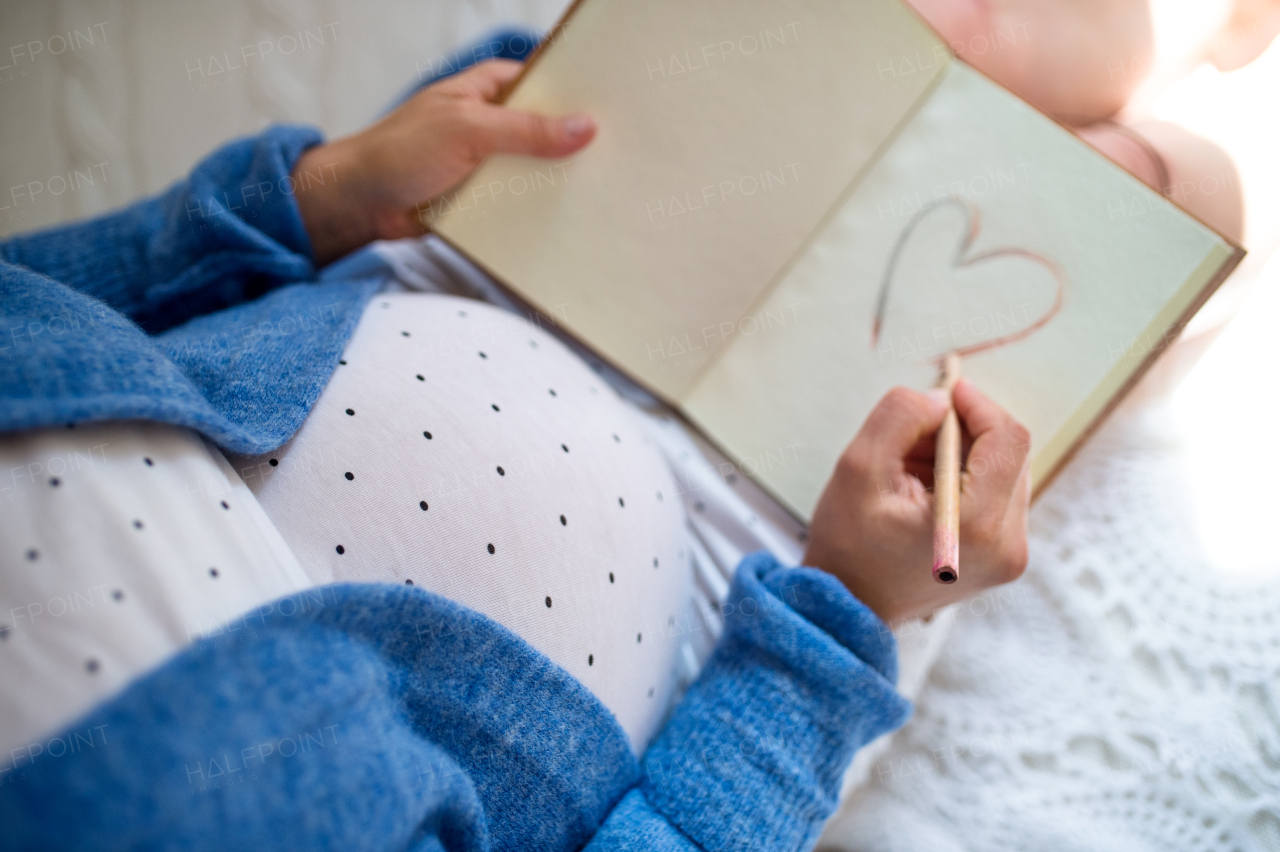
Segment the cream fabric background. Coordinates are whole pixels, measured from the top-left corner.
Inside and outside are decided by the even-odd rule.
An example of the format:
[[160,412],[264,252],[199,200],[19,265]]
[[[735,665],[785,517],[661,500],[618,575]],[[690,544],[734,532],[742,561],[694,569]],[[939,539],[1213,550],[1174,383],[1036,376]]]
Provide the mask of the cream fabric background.
[[[328,135],[349,133],[365,125],[413,81],[458,47],[501,25],[522,25],[544,31],[557,19],[564,3],[554,0],[379,0],[375,5],[347,0],[241,0],[213,3],[192,0],[49,0],[0,3],[0,236],[101,212],[166,187],[218,144],[280,121],[316,124]],[[242,64],[242,68],[218,73],[211,60]],[[72,29],[81,33],[73,50],[64,41]],[[288,51],[301,32],[308,47]]]

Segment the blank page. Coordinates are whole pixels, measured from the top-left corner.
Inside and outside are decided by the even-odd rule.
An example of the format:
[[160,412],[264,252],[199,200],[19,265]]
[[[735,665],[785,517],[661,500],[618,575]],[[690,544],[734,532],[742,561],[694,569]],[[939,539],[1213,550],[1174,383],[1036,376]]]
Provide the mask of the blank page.
[[433,228],[499,279],[647,386],[674,401],[739,329],[748,310],[909,114],[952,56],[936,36],[898,0],[644,0],[584,0],[507,101],[511,107],[557,114],[584,111],[596,116],[600,133],[587,149],[561,163],[514,156],[492,156],[458,191],[432,202]]

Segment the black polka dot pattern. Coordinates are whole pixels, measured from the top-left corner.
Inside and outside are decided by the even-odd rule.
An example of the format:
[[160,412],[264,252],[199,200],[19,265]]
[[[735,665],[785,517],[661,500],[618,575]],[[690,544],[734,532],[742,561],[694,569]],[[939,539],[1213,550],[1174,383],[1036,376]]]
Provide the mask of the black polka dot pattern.
[[[557,660],[602,696],[610,693],[642,714],[662,713],[642,697],[650,684],[665,683],[667,658],[675,658],[681,632],[661,629],[674,604],[673,577],[682,581],[672,527],[683,529],[681,496],[664,501],[674,483],[652,442],[637,434],[619,395],[576,374],[548,367],[569,354],[557,342],[491,333],[487,306],[463,311],[445,302],[441,328],[418,324],[398,293],[391,310],[367,312],[363,322],[379,324],[381,334],[355,337],[356,345],[382,346],[369,352],[351,352],[352,371],[337,372],[317,421],[332,424],[338,411],[371,427],[333,431],[319,448],[306,432],[290,445],[295,463],[283,467],[298,495],[332,491],[310,544],[321,559],[327,546],[342,558],[331,563],[339,581],[383,582],[445,593],[472,607],[465,593],[447,592],[450,571],[470,571],[468,585],[481,591],[504,580],[545,617],[528,620],[530,642],[547,633],[580,633]],[[386,550],[407,535],[420,558],[395,572]],[[579,572],[566,588],[550,565]],[[529,564],[539,547],[548,555],[543,566]],[[422,515],[418,524],[406,523],[415,503]],[[422,385],[421,393],[403,395],[410,380]],[[531,615],[518,605],[508,611],[515,620]],[[376,454],[366,453],[362,441],[380,444]],[[495,560],[498,539],[503,540],[504,560]],[[642,627],[660,630],[645,643]],[[402,340],[418,337],[417,353]],[[355,468],[360,467],[361,489],[354,488]],[[323,453],[334,461],[316,466]],[[512,573],[533,577],[511,582]],[[455,326],[458,319],[480,325]]]

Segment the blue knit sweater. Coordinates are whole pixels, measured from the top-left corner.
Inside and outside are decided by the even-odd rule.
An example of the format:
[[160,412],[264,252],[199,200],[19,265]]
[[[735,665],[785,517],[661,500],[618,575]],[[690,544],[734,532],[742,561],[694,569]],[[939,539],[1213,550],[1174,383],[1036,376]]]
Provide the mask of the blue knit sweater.
[[166,192],[103,217],[14,238],[0,244],[0,431],[72,422],[132,418],[162,421],[192,427],[232,452],[259,453],[280,445],[298,429],[325,385],[378,280],[318,283],[309,240],[287,178],[303,150],[322,141],[317,130],[299,127],[273,127],[257,137],[228,144],[201,162],[186,179]]
[[617,721],[586,688],[514,635],[483,616],[418,589],[385,585],[332,585],[281,602],[232,640],[202,640],[68,729],[97,736],[52,738],[34,761],[22,757],[0,781],[0,849],[66,849],[531,850],[788,850],[809,848],[834,807],[843,771],[858,747],[903,722],[909,706],[894,690],[895,648],[884,626],[831,576],[813,569],[782,567],[764,553],[743,560],[725,607],[725,634],[696,682],[639,763]]
[[[278,603],[235,640],[201,640],[67,729],[100,731],[89,746],[68,732],[41,754],[10,755],[14,767],[0,777],[0,848],[563,850],[579,849],[807,849],[834,807],[841,775],[857,747],[904,722],[910,705],[895,692],[896,652],[892,636],[874,614],[823,571],[783,567],[764,553],[743,560],[725,608],[725,634],[697,682],[639,763],[610,712],[573,678],[505,629],[472,611],[417,589],[376,585],[330,586]],[[320,140],[313,130],[282,127],[220,149],[168,192],[104,217],[0,243],[0,431],[106,419],[153,419],[194,428],[229,450],[256,454],[279,445],[297,430],[326,382],[377,281],[317,282],[307,236],[286,179],[302,150]]]

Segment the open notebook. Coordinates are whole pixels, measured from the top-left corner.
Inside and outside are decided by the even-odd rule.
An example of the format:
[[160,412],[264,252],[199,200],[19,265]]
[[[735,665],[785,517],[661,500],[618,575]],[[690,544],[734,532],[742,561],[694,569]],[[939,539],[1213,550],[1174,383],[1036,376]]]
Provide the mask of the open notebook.
[[562,163],[504,155],[490,158],[457,192],[433,201],[427,214],[432,229],[621,370],[669,402],[795,514],[807,521],[836,459],[878,399],[895,384],[928,388],[943,352],[961,350],[966,374],[1031,429],[1037,491],[1244,255],[1242,250],[1180,210],[1049,119],[962,62],[907,6],[893,0],[578,0],[506,99],[509,106],[557,114],[589,111],[601,128],[590,147]]

